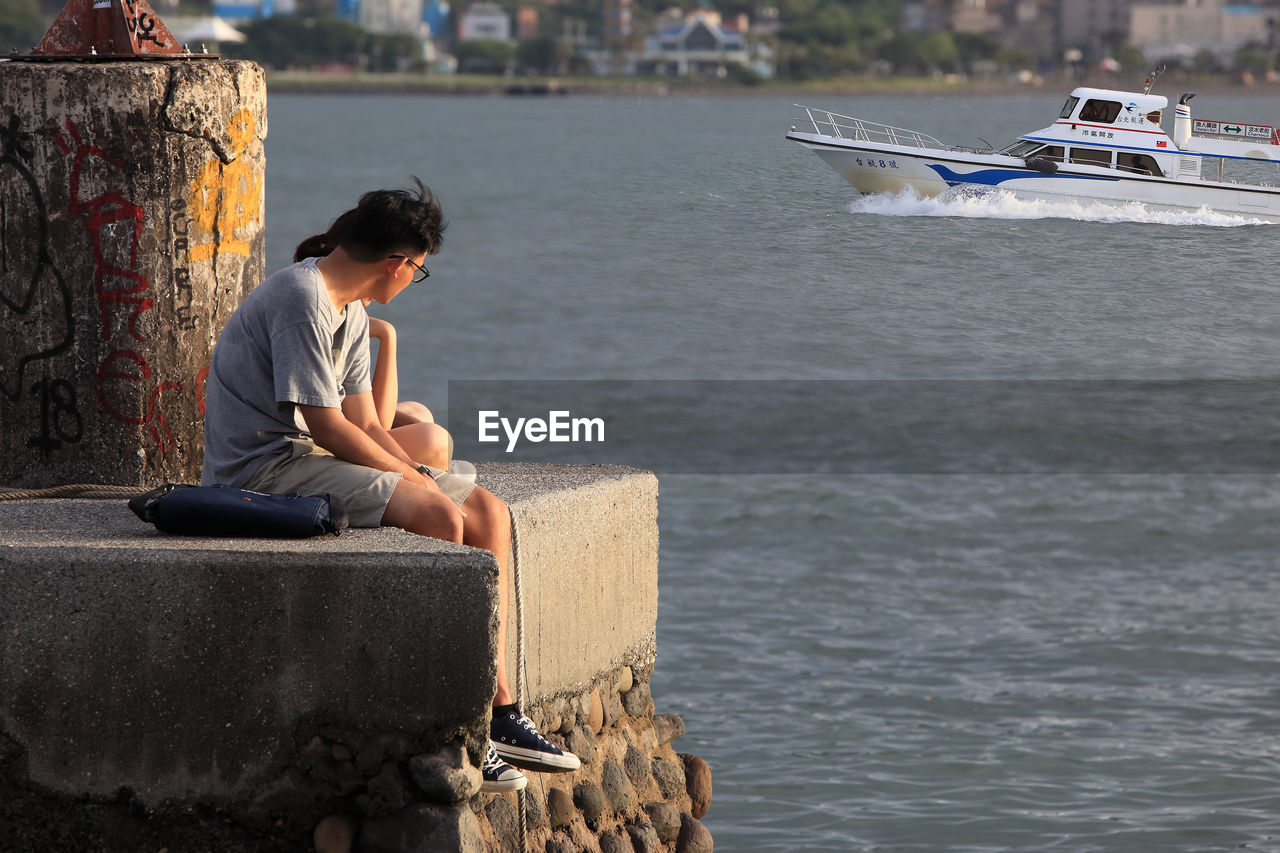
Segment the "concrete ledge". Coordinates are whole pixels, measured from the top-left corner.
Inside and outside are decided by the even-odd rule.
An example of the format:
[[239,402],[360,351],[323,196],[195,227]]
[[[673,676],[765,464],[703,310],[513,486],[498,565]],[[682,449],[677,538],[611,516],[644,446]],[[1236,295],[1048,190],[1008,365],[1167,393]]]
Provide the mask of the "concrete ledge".
[[[497,565],[490,553],[382,528],[305,541],[196,539],[161,535],[138,521],[121,501],[0,502],[0,732],[22,747],[28,780],[57,794],[107,796],[126,786],[146,805],[197,798],[255,800],[276,783],[310,732],[325,726],[398,735],[407,750],[422,750],[480,730],[492,695]],[[480,483],[511,503],[518,519],[529,684],[533,700],[576,691],[624,663],[652,661],[657,598],[656,478],[626,467],[480,465]]]

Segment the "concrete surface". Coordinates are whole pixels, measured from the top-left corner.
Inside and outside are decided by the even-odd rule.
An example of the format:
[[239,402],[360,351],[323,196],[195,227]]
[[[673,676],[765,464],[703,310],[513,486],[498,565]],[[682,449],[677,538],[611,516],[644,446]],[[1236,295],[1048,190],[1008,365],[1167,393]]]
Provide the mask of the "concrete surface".
[[[147,805],[202,796],[245,799],[266,788],[318,725],[398,734],[424,749],[482,724],[494,687],[497,564],[490,553],[388,529],[349,531],[341,536],[304,540],[203,539],[162,535],[136,518],[122,501],[0,501],[0,732],[24,747],[29,778],[58,793],[108,795],[127,785]],[[511,502],[519,520],[529,680],[534,698],[569,692],[626,662],[652,660],[657,598],[656,480],[652,474],[622,467],[483,464],[479,482]]]
[[0,283],[0,482],[31,487],[76,482],[130,484],[198,480],[203,448],[203,380],[217,335],[236,306],[263,277],[266,82],[261,68],[250,62],[224,60],[109,62],[0,62],[0,254],[4,261]]

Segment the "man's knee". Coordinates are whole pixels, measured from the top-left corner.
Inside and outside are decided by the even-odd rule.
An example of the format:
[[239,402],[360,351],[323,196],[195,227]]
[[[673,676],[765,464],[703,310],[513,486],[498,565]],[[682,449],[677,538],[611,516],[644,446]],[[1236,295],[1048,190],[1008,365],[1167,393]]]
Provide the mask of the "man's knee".
[[496,520],[503,520],[509,523],[510,513],[509,508],[505,502],[487,490],[477,485],[464,503],[469,515],[474,511],[481,513]]
[[426,405],[416,401],[402,401],[397,404],[394,426],[416,423],[434,423],[434,416]]
[[393,493],[382,520],[384,525],[400,527],[413,533],[460,543],[463,538],[464,520],[460,510],[450,499],[437,489],[401,481]]

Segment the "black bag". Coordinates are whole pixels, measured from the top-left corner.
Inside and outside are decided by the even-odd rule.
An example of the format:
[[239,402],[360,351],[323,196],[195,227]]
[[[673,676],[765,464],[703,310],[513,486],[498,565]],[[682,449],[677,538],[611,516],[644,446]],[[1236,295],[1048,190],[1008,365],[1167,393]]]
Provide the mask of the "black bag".
[[306,496],[269,494],[224,486],[199,486],[167,483],[129,501],[129,508],[144,521],[153,524],[162,532],[181,535],[241,537],[302,538],[331,533],[336,535],[348,527],[348,516],[340,502],[327,495]]

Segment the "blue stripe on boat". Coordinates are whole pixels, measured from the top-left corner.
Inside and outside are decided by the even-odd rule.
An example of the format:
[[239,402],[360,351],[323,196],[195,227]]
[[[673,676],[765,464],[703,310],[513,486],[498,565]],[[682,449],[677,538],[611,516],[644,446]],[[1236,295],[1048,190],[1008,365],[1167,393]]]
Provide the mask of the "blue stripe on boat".
[[1007,180],[1030,177],[1041,178],[1065,178],[1085,180],[1116,181],[1113,177],[1052,173],[1046,173],[1030,170],[988,169],[966,174],[960,174],[943,165],[926,164],[933,170],[951,187],[963,183],[996,186]]

